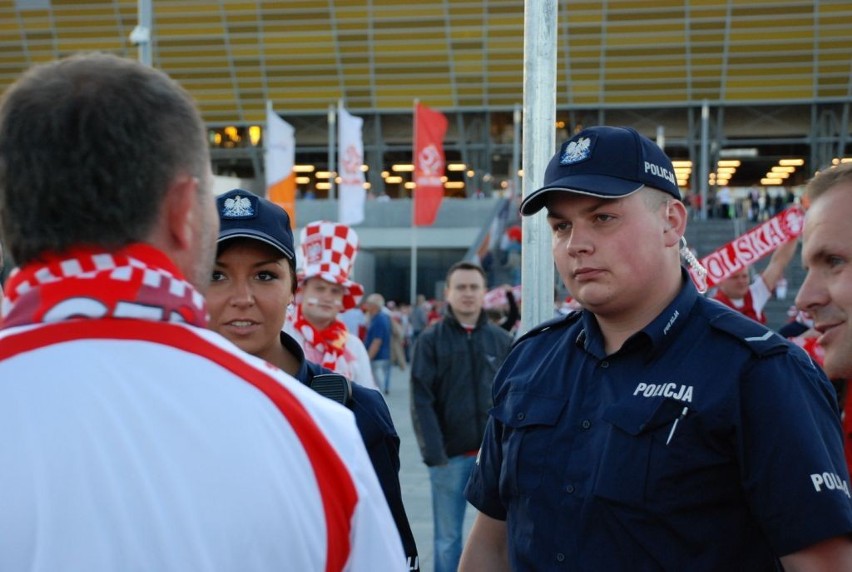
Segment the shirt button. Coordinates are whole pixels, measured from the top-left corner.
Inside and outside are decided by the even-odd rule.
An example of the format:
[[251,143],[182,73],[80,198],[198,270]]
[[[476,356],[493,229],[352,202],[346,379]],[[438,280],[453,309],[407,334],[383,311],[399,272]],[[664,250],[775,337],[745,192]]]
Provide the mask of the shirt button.
[[516,418],[517,420],[522,421],[525,419],[525,414],[522,412],[518,413],[517,412]]
[[572,485],[570,484],[566,486],[565,489],[568,494],[573,494],[574,490],[575,492],[575,487]]
[[556,560],[559,562],[563,562],[565,559],[565,555],[562,553],[557,553],[556,556]]
[[588,430],[590,428],[591,424],[590,420],[587,419],[582,421],[581,425],[584,430]]
[[600,363],[600,367],[605,369],[609,367],[609,362],[607,361],[603,361]]

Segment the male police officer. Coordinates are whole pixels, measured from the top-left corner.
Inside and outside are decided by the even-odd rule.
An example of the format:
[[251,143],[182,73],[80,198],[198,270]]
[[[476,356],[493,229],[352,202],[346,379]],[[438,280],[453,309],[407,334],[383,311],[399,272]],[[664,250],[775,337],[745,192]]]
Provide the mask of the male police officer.
[[629,128],[592,127],[565,142],[545,172],[545,186],[527,196],[520,207],[525,216],[546,207],[556,265],[565,284],[584,309],[535,328],[518,341],[495,379],[494,406],[479,457],[465,494],[480,511],[463,554],[461,570],[549,569],[594,570],[768,570],[780,561],[787,569],[852,570],[852,509],[833,390],[824,375],[803,352],[752,320],[699,296],[680,264],[679,246],[688,218],[667,156],[651,141]]

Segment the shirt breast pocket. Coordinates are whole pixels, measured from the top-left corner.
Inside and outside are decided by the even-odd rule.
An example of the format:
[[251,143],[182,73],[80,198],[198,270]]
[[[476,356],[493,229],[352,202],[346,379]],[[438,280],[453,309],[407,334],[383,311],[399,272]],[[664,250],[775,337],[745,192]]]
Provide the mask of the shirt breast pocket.
[[554,429],[566,404],[565,398],[560,398],[526,393],[509,394],[505,401],[495,407],[491,413],[503,426],[502,450],[503,458],[500,479],[501,494],[514,496],[536,490],[540,485],[548,458],[552,464],[552,456],[549,452],[556,433]]
[[603,420],[608,423],[608,431],[604,443],[593,491],[594,496],[629,505],[640,505],[650,500],[665,502],[666,491],[674,492],[677,488],[668,486],[666,482],[680,473],[680,457],[686,440],[692,441],[688,424],[690,409],[684,402],[669,397],[636,402],[613,404],[603,412]]

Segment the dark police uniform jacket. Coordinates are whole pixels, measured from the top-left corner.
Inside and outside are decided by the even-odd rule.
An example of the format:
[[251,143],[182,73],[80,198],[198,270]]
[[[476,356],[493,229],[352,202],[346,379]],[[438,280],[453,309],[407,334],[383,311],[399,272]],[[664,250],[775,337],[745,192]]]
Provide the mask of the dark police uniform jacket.
[[[379,391],[352,383],[352,397],[346,405],[353,413],[359,430],[399,532],[410,570],[415,571],[419,570],[419,560],[415,540],[404,508],[398,475],[400,467],[399,452],[399,440],[388,407]],[[286,333],[281,332],[280,337],[283,346],[297,358],[301,365],[295,378],[305,385],[310,386],[314,376],[332,371],[305,359],[304,353],[298,342]]]
[[828,538],[852,532],[852,507],[835,394],[830,383],[804,352],[761,325],[716,302],[701,298],[686,276],[684,286],[672,303],[650,324],[627,340],[619,351],[605,356],[602,336],[593,314],[583,311],[544,324],[519,339],[494,382],[494,402],[481,453],[466,490],[467,499],[487,516],[506,521],[513,570],[707,570],[775,570],[777,558]]

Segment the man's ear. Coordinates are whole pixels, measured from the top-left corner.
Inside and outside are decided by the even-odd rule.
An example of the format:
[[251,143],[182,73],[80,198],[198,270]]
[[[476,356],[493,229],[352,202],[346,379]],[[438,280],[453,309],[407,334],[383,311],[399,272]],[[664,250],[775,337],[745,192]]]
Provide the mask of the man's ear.
[[688,215],[686,208],[682,202],[675,200],[671,200],[666,203],[664,227],[665,242],[666,246],[671,246],[678,245],[685,232]]
[[192,247],[193,235],[196,227],[194,217],[198,216],[196,207],[199,182],[197,178],[186,175],[181,175],[174,180],[168,189],[165,197],[163,219],[165,225],[163,238],[169,242],[172,248],[179,251],[188,250]]

